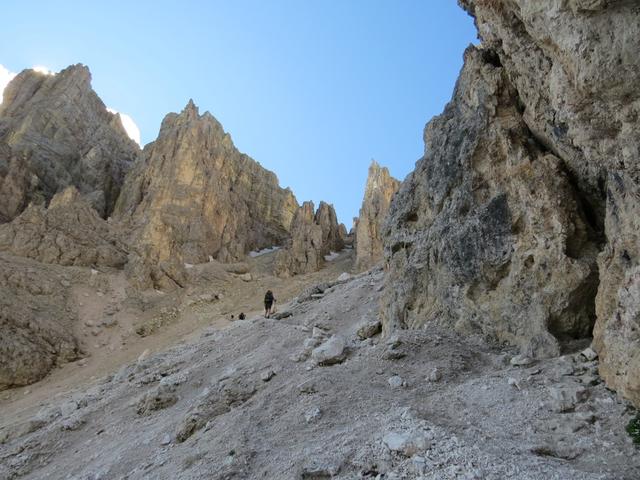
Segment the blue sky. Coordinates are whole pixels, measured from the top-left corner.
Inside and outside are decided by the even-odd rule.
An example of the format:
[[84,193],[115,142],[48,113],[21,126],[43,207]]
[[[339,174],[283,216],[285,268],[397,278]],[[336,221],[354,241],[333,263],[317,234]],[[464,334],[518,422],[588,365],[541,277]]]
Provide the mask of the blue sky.
[[334,204],[340,220],[350,227],[361,203],[369,163],[372,158],[389,167],[393,176],[403,179],[423,153],[422,129],[427,121],[442,110],[449,98],[461,66],[464,47],[477,41],[472,19],[451,0],[343,0],[129,1],[89,2],[77,0],[40,1],[3,0],[2,27],[0,31],[0,64],[14,72],[40,64],[57,71],[72,63],[84,63],[91,68],[94,88],[108,106],[130,115],[140,128],[143,144],[154,140],[165,113],[181,110],[191,97],[203,112],[209,109],[231,135],[237,147],[277,174],[282,186],[291,186],[299,201],[323,199]]

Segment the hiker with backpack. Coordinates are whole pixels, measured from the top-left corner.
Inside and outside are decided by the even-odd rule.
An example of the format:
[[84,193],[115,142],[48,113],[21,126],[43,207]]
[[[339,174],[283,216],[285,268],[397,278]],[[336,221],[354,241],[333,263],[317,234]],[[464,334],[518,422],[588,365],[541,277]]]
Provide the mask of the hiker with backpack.
[[274,307],[276,300],[271,290],[267,290],[267,291],[264,298],[265,314],[265,318],[269,318],[275,309]]

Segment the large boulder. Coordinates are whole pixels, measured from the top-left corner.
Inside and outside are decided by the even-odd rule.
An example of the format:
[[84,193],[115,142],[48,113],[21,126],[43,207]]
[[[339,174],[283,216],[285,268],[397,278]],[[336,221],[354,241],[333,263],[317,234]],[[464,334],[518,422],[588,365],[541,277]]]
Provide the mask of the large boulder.
[[381,261],[383,257],[382,226],[385,219],[393,196],[399,188],[400,182],[391,176],[387,168],[381,166],[374,160],[369,167],[364,196],[357,221],[354,221],[355,229],[355,248],[356,254],[355,271],[365,271]]
[[14,255],[27,257],[43,262],[63,265],[123,267],[127,260],[127,248],[113,224],[102,219],[73,186],[68,188],[54,196],[48,208],[41,205],[32,204],[13,221],[0,225],[0,251],[6,251]]
[[131,271],[139,287],[180,285],[185,273],[181,271],[185,262],[193,264],[205,262],[211,257],[226,262],[241,260],[248,251],[282,244],[289,235],[292,220],[298,206],[291,190],[279,187],[276,175],[262,167],[250,157],[239,152],[219,122],[208,111],[201,115],[191,100],[180,114],[170,113],[164,119],[157,139],[145,147],[142,160],[128,175],[114,214],[133,231],[130,240],[132,250]]
[[26,70],[17,75],[4,89],[4,99],[0,106],[0,222],[6,222],[16,217],[32,202],[45,204],[59,191],[70,185],[75,186],[89,201],[102,217],[109,216],[113,209],[126,173],[138,157],[140,149],[126,134],[119,115],[110,113],[91,87],[91,76],[88,68],[82,65],[73,65],[54,75],[50,75],[32,70]]

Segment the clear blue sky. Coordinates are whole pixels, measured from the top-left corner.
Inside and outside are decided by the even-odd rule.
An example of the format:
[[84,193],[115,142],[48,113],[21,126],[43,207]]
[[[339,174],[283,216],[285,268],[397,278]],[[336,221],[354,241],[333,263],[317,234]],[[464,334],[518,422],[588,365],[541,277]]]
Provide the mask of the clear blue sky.
[[334,204],[340,220],[349,227],[361,203],[369,162],[375,158],[401,180],[411,171],[423,151],[422,131],[426,121],[440,112],[449,99],[461,66],[464,47],[477,40],[472,21],[452,0],[369,0],[103,1],[43,1],[3,0],[0,33],[0,64],[15,72],[40,64],[56,71],[72,63],[87,63],[93,74],[93,87],[107,105],[132,116],[141,130],[143,144],[154,140],[165,113],[181,110],[191,97],[203,112],[209,109],[231,135],[237,147],[277,174],[282,186],[291,186],[299,201],[323,199]]

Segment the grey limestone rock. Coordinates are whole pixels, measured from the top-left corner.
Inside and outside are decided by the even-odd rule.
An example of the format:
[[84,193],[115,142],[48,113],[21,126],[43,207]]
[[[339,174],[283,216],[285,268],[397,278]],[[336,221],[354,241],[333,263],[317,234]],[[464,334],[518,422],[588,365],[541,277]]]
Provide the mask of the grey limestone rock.
[[69,187],[54,196],[48,207],[32,204],[11,222],[0,225],[0,250],[16,255],[31,258],[40,262],[80,266],[105,266],[122,268],[127,260],[128,249],[123,241],[122,234],[113,223],[103,220],[85,199],[79,193],[75,187]]
[[68,361],[72,361],[80,358],[80,347],[73,333],[73,328],[77,316],[69,307],[69,291],[59,282],[62,276],[61,267],[39,264],[31,260],[0,254],[0,390],[10,387],[27,385],[41,379],[54,367]]
[[465,62],[451,102],[425,129],[425,155],[401,186],[391,205],[384,232],[385,260],[388,270],[382,310],[385,330],[420,327],[429,322],[452,327],[464,334],[482,334],[520,347],[523,354],[535,358],[559,355],[562,341],[593,336],[593,348],[600,358],[600,373],[608,384],[636,403],[640,402],[639,310],[640,306],[640,243],[637,235],[640,183],[640,89],[639,27],[640,7],[637,2],[502,0],[462,0],[458,2],[474,17],[482,43],[465,51]]
[[126,174],[139,157],[140,149],[127,135],[118,115],[110,113],[91,87],[91,74],[86,66],[78,64],[68,67],[54,76],[27,69],[17,75],[5,88],[3,101],[0,105],[0,223],[16,218],[30,203],[47,203],[58,192],[69,186],[74,186],[83,194],[103,218],[110,215],[113,210]]
[[308,200],[296,211],[291,227],[291,237],[285,248],[279,251],[276,258],[275,272],[280,276],[285,277],[318,271],[325,263],[324,256],[342,250],[344,246],[343,232],[338,225],[334,207],[324,202],[320,203],[318,210],[314,212],[314,203]]
[[344,338],[335,334],[322,344],[314,349],[311,354],[313,361],[320,365],[331,365],[342,362],[346,357],[346,344]]
[[290,227],[298,205],[292,192],[279,186],[276,175],[265,169],[248,156],[239,152],[222,126],[208,111],[201,115],[191,100],[180,114],[170,113],[164,119],[157,139],[144,148],[142,159],[128,175],[117,203],[114,214],[131,233],[129,240],[131,251],[128,273],[133,283],[140,288],[157,287],[168,289],[186,285],[185,263],[194,264],[207,262],[211,257],[223,262],[238,262],[249,251],[282,244],[289,236]]
[[400,182],[391,176],[387,168],[381,166],[374,160],[369,167],[364,196],[357,220],[354,239],[355,243],[356,259],[355,270],[363,271],[382,261],[383,255],[382,226],[386,217],[392,197],[398,189]]

